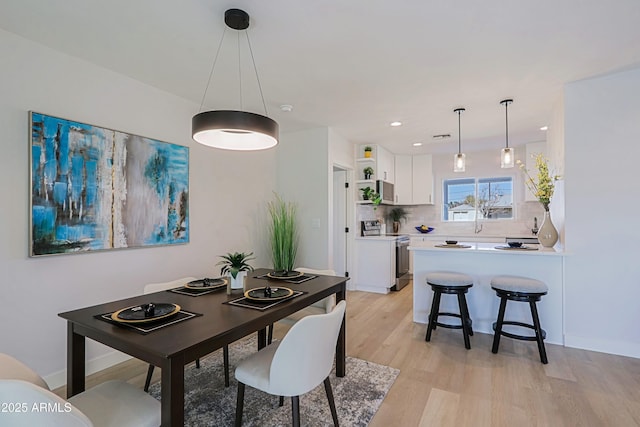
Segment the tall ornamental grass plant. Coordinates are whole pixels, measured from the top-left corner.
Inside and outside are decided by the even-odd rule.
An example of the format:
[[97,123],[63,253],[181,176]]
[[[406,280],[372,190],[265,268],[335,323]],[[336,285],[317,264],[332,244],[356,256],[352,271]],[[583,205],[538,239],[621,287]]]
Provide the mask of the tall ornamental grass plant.
[[294,269],[298,246],[297,207],[295,203],[291,202],[285,202],[280,196],[276,194],[276,199],[268,203],[268,210],[270,214],[271,220],[269,228],[270,234],[273,266],[276,271],[291,271]]

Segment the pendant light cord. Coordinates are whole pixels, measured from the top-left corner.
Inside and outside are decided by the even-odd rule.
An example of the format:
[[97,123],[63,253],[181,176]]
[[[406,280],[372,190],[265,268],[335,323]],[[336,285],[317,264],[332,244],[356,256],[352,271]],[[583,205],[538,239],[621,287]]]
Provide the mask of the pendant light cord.
[[508,107],[509,101],[505,102],[505,125],[506,133],[505,131],[506,141],[506,146],[507,150],[509,148],[508,141]]
[[260,80],[255,62],[254,56],[251,44],[248,33],[248,31],[245,31],[252,61],[258,85],[263,106],[265,113],[265,114],[268,118],[268,112],[264,98]]
[[211,80],[219,55],[224,38],[225,37],[227,28],[225,26],[223,33],[223,35],[221,39],[215,55],[214,59],[209,75],[206,87],[200,103],[199,112],[202,112],[202,110],[206,96]]
[[458,154],[461,154],[461,117],[461,110],[456,111],[458,112],[459,136],[459,149]]
[[238,31],[237,38],[238,62],[239,95],[239,99],[240,109],[242,112],[243,108],[242,85],[241,63],[240,40],[240,34]]

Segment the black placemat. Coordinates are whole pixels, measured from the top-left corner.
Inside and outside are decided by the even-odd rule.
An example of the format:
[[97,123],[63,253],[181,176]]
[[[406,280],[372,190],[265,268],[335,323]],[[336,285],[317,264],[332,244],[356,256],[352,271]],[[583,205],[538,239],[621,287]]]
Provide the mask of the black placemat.
[[305,274],[301,276],[291,279],[275,279],[271,278],[266,274],[258,276],[254,276],[254,278],[263,279],[273,280],[277,280],[282,282],[286,282],[290,283],[299,284],[312,279],[316,278],[318,276],[307,274]]
[[276,305],[306,293],[302,291],[294,291],[292,295],[286,298],[276,301],[266,303],[253,300],[247,298],[243,296],[230,301],[224,302],[224,304],[234,305],[235,306],[254,309],[258,310],[263,311]]
[[198,316],[202,316],[202,314],[181,310],[176,315],[169,318],[161,319],[157,321],[141,324],[124,323],[115,321],[110,316],[115,312],[106,313],[94,316],[96,318],[115,325],[125,327],[142,334],[147,334],[157,330]]

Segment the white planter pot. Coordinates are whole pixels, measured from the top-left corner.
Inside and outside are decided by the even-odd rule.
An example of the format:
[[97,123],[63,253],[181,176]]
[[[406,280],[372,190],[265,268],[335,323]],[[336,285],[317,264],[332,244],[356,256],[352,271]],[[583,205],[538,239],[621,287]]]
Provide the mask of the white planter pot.
[[237,276],[235,279],[231,276],[229,276],[230,284],[231,289],[234,290],[239,289],[243,289],[244,287],[244,281],[247,274],[247,272],[245,271],[240,271],[242,272],[238,272]]

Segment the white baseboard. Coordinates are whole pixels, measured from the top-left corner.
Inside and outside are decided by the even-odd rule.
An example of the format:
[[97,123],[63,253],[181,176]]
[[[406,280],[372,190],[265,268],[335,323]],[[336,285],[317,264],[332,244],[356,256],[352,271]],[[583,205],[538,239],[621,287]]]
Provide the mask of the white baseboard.
[[387,294],[391,291],[387,288],[375,287],[359,285],[356,285],[356,290],[382,294]]
[[[86,362],[86,375],[90,375],[130,359],[133,357],[118,351],[113,351],[102,356],[100,356]],[[68,371],[65,369],[49,375],[44,378],[48,385],[53,390],[62,386],[66,385],[67,380],[66,376]]]
[[570,347],[593,351],[630,357],[636,358],[640,358],[640,343],[604,340],[577,336],[565,335],[565,346]]

